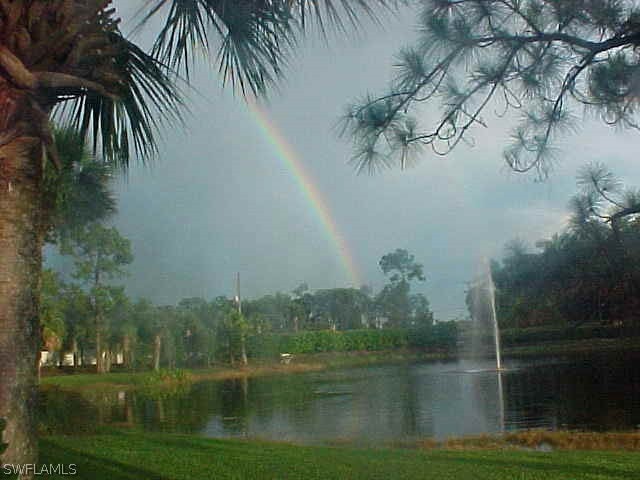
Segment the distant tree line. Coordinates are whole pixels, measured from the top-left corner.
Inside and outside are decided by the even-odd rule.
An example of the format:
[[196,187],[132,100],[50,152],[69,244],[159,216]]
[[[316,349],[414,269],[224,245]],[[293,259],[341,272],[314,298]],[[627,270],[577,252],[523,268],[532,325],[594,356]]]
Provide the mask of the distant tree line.
[[[109,282],[123,274],[122,268],[132,260],[128,242],[115,229],[92,223],[70,235],[60,250],[73,256],[76,265],[71,281],[65,281],[53,270],[45,270],[42,291],[43,348],[53,353],[54,362],[62,362],[65,355],[76,364],[85,365],[95,359],[98,372],[107,372],[115,362],[134,369],[186,366],[208,366],[214,362],[245,363],[250,356],[272,356],[280,352],[304,353],[339,350],[373,350],[413,346],[406,332],[432,328],[434,321],[427,299],[421,294],[410,294],[410,282],[423,269],[405,250],[398,250],[383,257],[381,264],[390,276],[390,282],[375,296],[369,287],[321,289],[311,292],[305,283],[288,293],[279,292],[254,299],[243,299],[241,314],[235,300],[222,296],[209,301],[198,297],[186,298],[171,306],[158,306],[145,299],[131,300],[122,287]],[[361,332],[345,336],[338,335],[344,331]]]

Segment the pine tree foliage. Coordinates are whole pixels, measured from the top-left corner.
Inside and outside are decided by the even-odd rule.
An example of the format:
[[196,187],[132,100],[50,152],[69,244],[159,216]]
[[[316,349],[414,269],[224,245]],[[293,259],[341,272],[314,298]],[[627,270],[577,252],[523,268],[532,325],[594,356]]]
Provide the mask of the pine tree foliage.
[[573,213],[570,224],[574,232],[579,232],[588,228],[592,229],[609,225],[618,236],[622,227],[640,214],[640,191],[636,189],[625,187],[621,181],[602,163],[595,163],[584,166],[579,173],[577,183],[581,190],[570,200],[570,207]]
[[545,178],[551,169],[556,151],[554,140],[576,127],[576,119],[586,111],[597,115],[608,125],[637,128],[636,114],[640,92],[640,74],[637,48],[640,44],[640,10],[633,0],[428,0],[420,2],[419,37],[413,46],[402,49],[397,56],[395,76],[387,92],[379,95],[367,95],[349,106],[345,115],[343,133],[353,137],[355,142],[354,165],[359,172],[374,172],[381,168],[398,165],[402,168],[409,166],[426,147],[438,155],[446,155],[462,142],[473,143],[479,128],[487,127],[488,115],[515,114],[518,118],[504,155],[507,165],[516,172],[534,171],[539,178]]

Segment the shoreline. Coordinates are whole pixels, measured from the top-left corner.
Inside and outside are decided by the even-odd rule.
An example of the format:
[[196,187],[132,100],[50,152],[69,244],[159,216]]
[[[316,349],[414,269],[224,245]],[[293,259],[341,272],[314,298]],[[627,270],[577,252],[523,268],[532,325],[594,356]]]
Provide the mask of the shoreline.
[[[292,362],[285,365],[270,359],[261,363],[251,363],[245,367],[218,366],[207,368],[181,369],[185,374],[182,378],[176,379],[170,375],[150,385],[144,382],[155,374],[151,371],[134,372],[116,371],[104,374],[65,372],[44,375],[40,382],[40,389],[57,388],[74,391],[82,391],[87,389],[105,391],[119,391],[137,389],[151,386],[155,388],[170,387],[183,383],[192,383],[206,381],[217,381],[287,374],[296,374],[337,369],[389,364],[454,360],[460,357],[456,354],[437,352],[427,352],[416,350],[399,350],[375,351],[333,352],[313,354],[295,355]],[[640,337],[608,339],[601,338],[558,342],[547,342],[534,345],[525,345],[505,348],[502,353],[503,358],[510,359],[558,356],[567,357],[581,357],[611,353],[640,353]]]
[[[324,371],[332,369],[435,360],[455,359],[456,356],[406,350],[392,350],[388,351],[364,352],[337,352],[301,355],[295,355],[291,364],[282,364],[272,360],[257,364],[250,363],[247,367],[240,366],[232,367],[227,365],[208,368],[182,369],[187,378],[183,381],[171,379],[152,385],[154,387],[170,387],[182,383],[193,383],[205,381],[217,381],[287,374],[295,374]],[[130,372],[114,372],[101,374],[93,373],[71,373],[47,374],[40,379],[40,388],[59,388],[63,390],[82,391],[87,389],[104,391],[109,390],[118,391],[145,388],[144,381],[154,371]]]
[[414,448],[430,450],[478,450],[482,451],[501,450],[512,450],[545,452],[558,451],[619,451],[636,452],[640,451],[640,431],[588,431],[531,429],[497,434],[483,434],[449,438],[439,441],[431,439],[416,440]]

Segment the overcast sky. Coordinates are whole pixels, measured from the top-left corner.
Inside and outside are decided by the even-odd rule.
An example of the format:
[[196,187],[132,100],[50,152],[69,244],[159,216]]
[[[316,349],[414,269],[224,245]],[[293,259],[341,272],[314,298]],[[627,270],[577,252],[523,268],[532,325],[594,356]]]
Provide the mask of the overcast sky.
[[[414,169],[358,177],[347,163],[352,152],[349,141],[338,138],[333,127],[347,103],[367,91],[381,91],[390,79],[394,53],[413,38],[414,12],[406,11],[399,18],[386,20],[384,28],[367,25],[358,36],[332,37],[328,46],[318,38],[308,38],[294,57],[278,92],[273,93],[265,110],[293,147],[326,201],[336,224],[349,246],[364,282],[378,289],[385,283],[377,263],[382,255],[397,248],[407,248],[424,266],[428,280],[417,288],[427,295],[439,320],[465,315],[464,288],[482,256],[500,258],[505,242],[517,236],[532,243],[561,229],[567,219],[567,203],[574,190],[577,168],[590,161],[604,161],[630,185],[640,186],[639,133],[617,132],[595,121],[584,123],[579,133],[565,137],[561,157],[549,181],[542,183],[506,171],[500,154],[508,134],[508,120],[491,119],[490,128],[475,131],[476,146],[462,146],[446,158],[426,154]],[[303,195],[294,176],[262,134],[241,98],[222,88],[213,68],[200,68],[192,81],[199,94],[191,94],[186,128],[165,128],[158,160],[151,167],[132,166],[127,179],[116,182],[120,210],[114,223],[133,244],[135,259],[126,282],[130,295],[147,297],[158,303],[173,303],[187,296],[211,297],[232,293],[234,272],[241,271],[244,295],[253,297],[277,291],[290,291],[304,280],[313,289],[347,286],[351,282],[335,247],[328,239],[325,229]]]

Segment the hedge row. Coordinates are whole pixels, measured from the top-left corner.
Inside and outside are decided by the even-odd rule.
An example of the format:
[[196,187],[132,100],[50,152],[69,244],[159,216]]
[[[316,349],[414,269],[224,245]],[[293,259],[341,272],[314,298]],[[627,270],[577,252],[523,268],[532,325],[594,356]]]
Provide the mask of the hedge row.
[[[337,331],[308,331],[286,334],[267,334],[248,336],[247,347],[249,356],[255,358],[277,357],[281,353],[303,354],[310,353],[357,351],[373,351],[397,349],[406,347],[426,349],[433,351],[451,351],[455,349],[458,341],[459,334],[457,322],[442,322],[429,327],[417,329],[376,329]],[[633,336],[640,336],[640,330],[607,325],[590,324],[577,327],[542,327],[522,329],[508,329],[501,332],[502,346],[534,345],[546,342],[600,338],[613,338]],[[493,337],[487,336],[487,342]]]
[[274,357],[282,353],[302,354],[309,353],[356,351],[373,351],[397,349],[406,347],[448,350],[455,348],[457,340],[457,329],[454,322],[448,322],[421,329],[377,329],[338,331],[307,331],[290,334],[269,334],[250,336],[247,341],[248,355],[255,358]]

